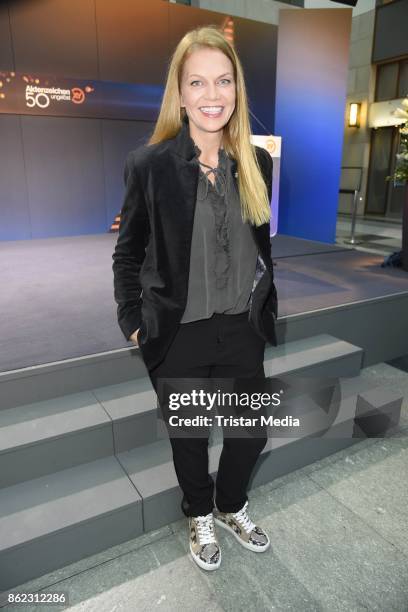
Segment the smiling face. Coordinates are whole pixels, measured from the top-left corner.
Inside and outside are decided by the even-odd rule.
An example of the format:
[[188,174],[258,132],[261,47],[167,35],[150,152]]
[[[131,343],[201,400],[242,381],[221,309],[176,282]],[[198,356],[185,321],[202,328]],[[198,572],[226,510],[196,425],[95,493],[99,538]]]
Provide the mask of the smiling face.
[[180,105],[184,106],[190,122],[190,128],[192,132],[210,133],[220,132],[229,120],[235,108],[236,94],[233,66],[231,60],[218,49],[208,48],[203,48],[193,52],[185,62],[180,87]]

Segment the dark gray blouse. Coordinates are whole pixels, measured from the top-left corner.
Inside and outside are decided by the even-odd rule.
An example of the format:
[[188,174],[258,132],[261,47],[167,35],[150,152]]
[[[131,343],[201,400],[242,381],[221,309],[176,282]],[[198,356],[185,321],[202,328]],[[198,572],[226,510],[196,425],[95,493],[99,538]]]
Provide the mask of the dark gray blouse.
[[[243,223],[238,188],[235,184],[231,169],[232,160],[222,147],[218,152],[218,165],[215,171],[215,186],[206,176],[211,171],[200,166],[191,250],[187,305],[180,323],[184,323],[210,317],[214,313],[238,314],[249,309],[249,302],[255,277],[258,249],[248,223]],[[195,144],[197,163],[201,151]]]

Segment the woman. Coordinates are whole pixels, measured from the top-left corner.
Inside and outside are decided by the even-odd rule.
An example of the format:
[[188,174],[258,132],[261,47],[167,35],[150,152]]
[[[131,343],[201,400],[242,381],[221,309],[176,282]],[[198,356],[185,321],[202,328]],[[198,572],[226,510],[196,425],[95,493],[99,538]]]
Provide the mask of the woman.
[[[267,151],[250,143],[249,114],[242,67],[234,49],[215,25],[189,31],[178,44],[171,61],[159,116],[149,143],[128,154],[125,170],[126,192],[122,208],[119,234],[113,257],[114,289],[119,325],[126,338],[139,346],[155,391],[159,377],[199,378],[250,377],[264,378],[263,360],[266,339],[276,345],[275,326],[277,300],[270,249],[270,211],[272,160]],[[183,493],[182,510],[189,519],[190,552],[195,562],[206,571],[219,568],[221,553],[214,523],[231,532],[245,548],[258,552],[266,551],[270,543],[267,534],[248,517],[246,489],[254,466],[267,441],[267,437],[229,438],[225,437],[217,474],[215,500],[213,479],[208,475],[208,437],[194,439],[170,437],[176,474]]]

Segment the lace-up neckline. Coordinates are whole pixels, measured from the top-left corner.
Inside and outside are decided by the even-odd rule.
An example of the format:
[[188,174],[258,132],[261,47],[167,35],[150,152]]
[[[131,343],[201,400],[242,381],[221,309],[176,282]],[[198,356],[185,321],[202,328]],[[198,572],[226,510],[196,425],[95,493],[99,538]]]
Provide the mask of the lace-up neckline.
[[[199,160],[199,155],[201,154],[201,150],[194,142],[194,148],[196,153],[196,157],[200,166],[200,171],[199,180],[203,183],[199,191],[198,199],[206,199],[210,185],[219,195],[224,196],[226,192],[227,180],[226,181],[227,159],[227,155],[223,147],[218,148],[218,167],[213,167]],[[214,185],[208,177],[211,172],[214,174]],[[210,170],[205,171],[202,167],[208,168]]]

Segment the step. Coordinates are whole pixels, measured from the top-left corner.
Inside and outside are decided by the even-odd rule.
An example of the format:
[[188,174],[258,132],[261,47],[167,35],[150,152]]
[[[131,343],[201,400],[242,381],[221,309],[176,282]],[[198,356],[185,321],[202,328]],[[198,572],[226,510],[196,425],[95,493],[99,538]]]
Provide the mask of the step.
[[[352,377],[359,375],[362,356],[360,348],[326,334],[322,334],[313,338],[295,341],[279,347],[270,347],[265,350],[264,370],[267,377],[296,373],[302,376]],[[114,429],[116,454],[157,440],[157,397],[148,378],[143,378],[132,382],[93,389],[94,394],[111,418]]]
[[[145,376],[127,382],[96,388],[92,390],[32,403],[0,411],[0,488],[12,485],[90,461],[151,443],[158,439],[157,398],[149,377]],[[264,365],[266,376],[279,376],[293,373],[312,376],[350,376],[359,373],[362,352],[360,348],[327,335],[323,334],[312,338],[292,342],[283,346],[266,348]]]
[[[356,411],[356,405],[357,397],[366,397],[367,393],[372,391],[373,382],[368,378],[360,375],[349,377],[313,377],[313,388],[315,388],[314,394],[324,394],[326,388],[330,389],[336,381],[339,386],[339,397],[341,400],[341,410],[339,410],[338,418],[342,420],[346,418],[354,418]],[[296,395],[296,401],[291,399],[292,416],[308,415],[308,418],[312,418],[312,412],[315,407],[319,417],[321,410],[318,404],[314,407],[310,395],[299,392]],[[223,435],[221,427],[216,424],[212,427],[210,442],[215,444],[222,440]],[[309,378],[308,372],[303,372],[300,376],[296,375],[295,380],[302,379],[304,375]],[[280,379],[288,383],[292,375],[288,376],[280,377]],[[327,402],[327,398],[323,395],[323,399]],[[371,403],[375,401],[373,397]]]
[[265,347],[265,376],[272,377],[292,373],[303,375],[308,371],[311,376],[331,377],[336,376],[355,376],[360,372],[363,352],[361,348],[327,334],[321,334],[307,338],[285,343],[276,347]]
[[[181,510],[182,493],[178,483],[173,463],[171,445],[169,439],[163,439],[145,446],[118,454],[118,459],[134,485],[139,492],[143,500],[144,527],[147,532],[179,519],[184,516]],[[219,458],[222,448],[222,444],[215,444],[209,447],[209,474],[215,475]]]
[[[338,414],[327,431],[321,430],[321,420],[316,421],[317,425],[315,431],[304,437],[299,437],[293,432],[290,437],[284,434],[279,437],[268,437],[268,441],[258,460],[258,468],[254,472],[251,486],[258,486],[340,450],[357,442],[366,436],[361,426],[365,415],[375,412],[387,414],[389,418],[386,423],[380,418],[381,436],[390,428],[398,424],[403,399],[402,395],[387,387],[371,388],[356,394],[348,394],[357,381],[346,382],[342,393]],[[183,517],[180,506],[182,496],[177,481],[172,460],[171,444],[167,438],[162,440],[118,454],[118,459],[143,498],[144,516],[144,525],[146,532]],[[215,436],[213,444],[209,446],[209,471],[214,476],[222,448],[219,432]],[[305,408],[305,415],[311,416],[310,409]],[[303,398],[299,396],[300,403]]]
[[[338,416],[329,429],[317,437],[292,438],[276,437],[269,440],[270,453],[264,455],[254,476],[252,486],[256,487],[321,459],[369,437],[385,437],[393,434],[399,423],[402,404],[404,399],[402,394],[387,386],[381,386],[362,391],[361,393],[346,395],[342,401]],[[347,381],[345,388],[350,389],[357,382],[353,380],[349,386]]]
[[126,541],[143,533],[142,500],[115,457],[108,457],[2,489],[0,493],[0,591],[4,591],[36,577],[122,542]]
[[19,369],[0,372],[0,411],[33,402],[45,401],[57,397],[88,391],[101,386],[130,381],[138,378],[147,376],[147,371],[138,347],[132,347],[119,349],[52,362]]
[[114,450],[111,419],[92,393],[85,392],[0,411],[0,489],[15,484],[100,458],[113,455]]
[[[182,496],[173,466],[170,440],[163,438],[150,444],[44,476],[8,487],[0,489],[0,591],[4,591],[37,577],[183,517],[180,504]],[[398,422],[403,398],[392,389],[384,386],[351,394],[358,381],[346,381],[339,410],[331,428],[321,437],[271,437],[260,456],[249,488],[262,484],[357,442],[368,430],[373,434],[373,421],[367,422],[367,414],[388,415],[387,422],[380,418],[376,424],[378,436],[381,428]],[[209,472],[215,477],[222,445],[216,442],[209,447]],[[312,397],[305,394],[304,414],[310,414]]]

